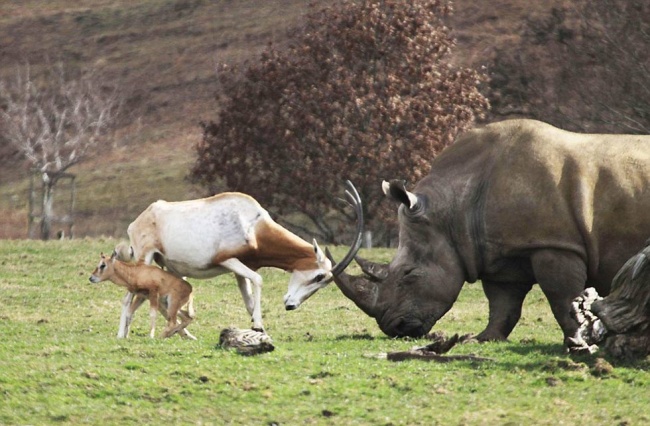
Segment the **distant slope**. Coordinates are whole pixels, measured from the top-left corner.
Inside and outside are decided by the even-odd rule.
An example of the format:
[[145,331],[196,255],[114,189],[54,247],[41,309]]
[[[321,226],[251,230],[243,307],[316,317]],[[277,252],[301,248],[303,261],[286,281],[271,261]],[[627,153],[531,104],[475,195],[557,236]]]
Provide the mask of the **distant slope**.
[[[16,65],[29,62],[33,72],[61,60],[69,67],[92,67],[108,81],[117,81],[125,94],[125,107],[122,122],[110,144],[118,148],[114,151],[104,150],[93,160],[75,168],[72,172],[77,173],[77,235],[122,234],[134,214],[156,199],[182,199],[200,195],[184,179],[193,158],[192,147],[201,137],[200,121],[213,118],[215,105],[213,98],[216,87],[215,62],[220,61],[241,61],[260,51],[271,41],[282,42],[286,28],[296,23],[306,8],[306,2],[298,0],[255,1],[251,0],[223,1],[201,0],[92,0],[80,1],[27,0],[19,2],[0,2],[0,77],[12,77]],[[24,238],[27,196],[26,170],[13,154],[15,150],[5,146],[0,151],[0,214],[0,238]]]
[[[0,2],[0,77],[7,78],[15,73],[15,66],[28,61],[35,72],[60,60],[70,67],[92,67],[108,81],[118,81],[126,98],[123,119],[115,135],[106,145],[115,149],[102,149],[93,160],[76,167],[72,172],[77,174],[77,210],[76,235],[124,235],[126,226],[147,204],[158,199],[185,199],[202,195],[201,188],[192,188],[184,178],[193,159],[192,147],[201,137],[200,121],[213,118],[215,109],[213,95],[217,86],[214,65],[217,61],[241,61],[257,53],[270,42],[283,43],[287,27],[298,24],[309,3],[303,0],[76,0],[24,0],[17,2]],[[484,65],[496,45],[507,45],[527,14],[547,9],[560,1],[530,3],[524,0],[497,0],[490,2],[459,0],[455,3],[456,13],[451,22],[458,38],[455,60],[462,65]],[[0,142],[0,238],[21,238],[26,236],[27,172],[15,155],[15,151]]]

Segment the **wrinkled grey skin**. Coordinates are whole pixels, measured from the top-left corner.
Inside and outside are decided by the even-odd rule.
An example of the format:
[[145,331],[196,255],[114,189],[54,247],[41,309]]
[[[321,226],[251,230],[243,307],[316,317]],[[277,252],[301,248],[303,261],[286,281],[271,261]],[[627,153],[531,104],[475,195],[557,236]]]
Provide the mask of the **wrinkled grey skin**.
[[383,332],[390,336],[423,336],[452,307],[464,283],[480,280],[489,302],[489,321],[486,329],[477,336],[480,341],[506,339],[520,318],[523,300],[535,282],[540,285],[565,336],[565,342],[576,333],[578,324],[570,316],[570,303],[586,287],[595,287],[600,295],[608,294],[612,278],[623,264],[643,246],[650,233],[650,136],[575,134],[532,120],[507,120],[467,132],[433,161],[430,174],[421,180],[410,193],[418,198],[411,207],[406,188],[398,181],[391,181],[386,194],[399,202],[399,247],[389,266],[360,261],[366,277],[339,276],[335,281],[344,294],[375,319]]

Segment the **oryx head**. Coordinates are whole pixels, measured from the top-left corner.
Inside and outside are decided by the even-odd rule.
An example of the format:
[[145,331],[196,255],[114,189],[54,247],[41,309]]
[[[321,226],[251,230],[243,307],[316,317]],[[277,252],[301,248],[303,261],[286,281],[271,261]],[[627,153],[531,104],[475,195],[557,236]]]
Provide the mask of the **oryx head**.
[[318,290],[324,287],[332,281],[335,276],[343,272],[355,256],[361,245],[363,230],[363,218],[362,203],[359,195],[353,184],[349,181],[347,181],[348,190],[346,190],[346,197],[348,202],[355,210],[357,218],[357,230],[355,240],[351,246],[347,254],[342,261],[333,267],[331,262],[320,248],[315,240],[313,240],[314,260],[307,264],[295,269],[292,273],[288,287],[288,291],[284,297],[284,301],[286,310],[292,310],[296,309],[307,299]]

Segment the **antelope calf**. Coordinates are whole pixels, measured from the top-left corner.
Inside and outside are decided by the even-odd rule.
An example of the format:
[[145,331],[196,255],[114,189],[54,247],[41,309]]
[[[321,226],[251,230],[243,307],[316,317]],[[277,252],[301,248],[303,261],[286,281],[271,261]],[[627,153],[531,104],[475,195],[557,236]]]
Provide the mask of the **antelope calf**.
[[[89,278],[90,282],[97,283],[108,280],[127,289],[130,293],[143,297],[137,297],[129,307],[130,318],[143,302],[148,298],[150,305],[150,337],[154,338],[157,313],[158,309],[168,322],[162,336],[166,338],[180,332],[187,337],[192,338],[191,334],[187,333],[185,329],[194,318],[194,311],[192,303],[192,287],[188,282],[176,276],[157,267],[143,264],[126,263],[116,259],[116,251],[110,258],[102,254],[98,265]],[[188,310],[180,309],[188,302]],[[177,321],[178,317],[182,318],[179,325]]]

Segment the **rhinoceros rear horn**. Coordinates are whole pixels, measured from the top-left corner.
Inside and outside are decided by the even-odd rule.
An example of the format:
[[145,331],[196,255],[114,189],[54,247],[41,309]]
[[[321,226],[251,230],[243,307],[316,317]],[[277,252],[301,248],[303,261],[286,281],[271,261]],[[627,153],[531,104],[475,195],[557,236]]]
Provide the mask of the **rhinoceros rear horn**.
[[[342,271],[334,276],[334,281],[344,295],[354,302],[363,312],[372,317],[376,317],[377,313],[377,294],[378,290],[377,283],[370,280],[362,276],[352,276]],[[336,263],[328,249],[326,249],[326,255],[334,265]]]
[[364,273],[370,277],[374,281],[380,282],[386,279],[388,272],[388,264],[382,264],[376,263],[360,257],[359,255],[354,258],[361,268]]

